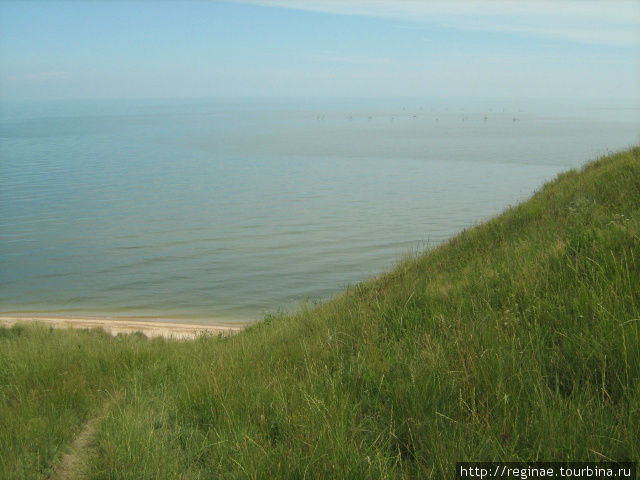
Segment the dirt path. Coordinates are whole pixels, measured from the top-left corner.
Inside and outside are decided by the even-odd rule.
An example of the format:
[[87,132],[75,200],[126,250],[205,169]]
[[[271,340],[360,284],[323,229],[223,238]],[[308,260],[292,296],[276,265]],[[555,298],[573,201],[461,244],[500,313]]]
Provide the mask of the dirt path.
[[95,447],[95,435],[97,426],[104,417],[108,409],[111,402],[107,402],[103,407],[101,414],[90,419],[76,436],[70,446],[68,451],[55,466],[54,470],[48,480],[71,480],[83,478],[86,474],[87,460],[93,452]]

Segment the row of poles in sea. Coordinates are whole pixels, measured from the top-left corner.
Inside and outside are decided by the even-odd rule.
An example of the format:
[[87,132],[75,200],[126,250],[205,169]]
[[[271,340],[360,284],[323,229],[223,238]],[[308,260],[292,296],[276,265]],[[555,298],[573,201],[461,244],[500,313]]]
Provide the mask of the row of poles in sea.
[[[375,117],[372,115],[366,115],[362,116],[356,115],[347,115],[345,118],[352,122],[356,118],[360,118],[365,117],[368,121],[372,121]],[[326,120],[326,114],[320,114],[316,116],[316,121]],[[469,120],[469,115],[462,115],[460,119],[462,123]],[[418,119],[418,114],[411,114],[408,116],[414,120]],[[489,118],[486,114],[482,118],[483,122],[488,122]],[[511,118],[512,122],[517,122],[521,120],[515,116]],[[436,115],[434,119],[437,123],[441,119]],[[396,116],[391,116],[390,119],[392,122],[396,120]],[[401,117],[407,117],[405,116],[398,116]]]

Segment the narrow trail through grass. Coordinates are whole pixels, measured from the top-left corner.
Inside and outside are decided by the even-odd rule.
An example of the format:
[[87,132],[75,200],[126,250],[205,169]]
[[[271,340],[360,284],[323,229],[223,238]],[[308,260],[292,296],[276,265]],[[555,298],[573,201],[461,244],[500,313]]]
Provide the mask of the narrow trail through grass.
[[73,480],[86,478],[88,471],[87,467],[89,462],[90,457],[96,453],[96,435],[97,427],[106,415],[114,400],[107,400],[104,404],[99,414],[89,419],[84,425],[80,431],[74,438],[69,447],[69,449],[55,466],[48,480]]

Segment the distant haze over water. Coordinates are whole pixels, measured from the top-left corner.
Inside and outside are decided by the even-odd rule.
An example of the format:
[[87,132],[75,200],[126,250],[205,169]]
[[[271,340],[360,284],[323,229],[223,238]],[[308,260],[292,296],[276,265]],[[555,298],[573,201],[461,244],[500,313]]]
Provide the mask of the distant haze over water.
[[164,317],[208,321],[257,320],[266,312],[290,308],[302,301],[324,299],[352,284],[391,267],[401,256],[436,244],[524,199],[558,173],[614,150],[626,148],[639,142],[638,110],[621,104],[563,104],[559,102],[448,101],[423,99],[248,100],[79,101],[2,104],[0,129],[0,311]]

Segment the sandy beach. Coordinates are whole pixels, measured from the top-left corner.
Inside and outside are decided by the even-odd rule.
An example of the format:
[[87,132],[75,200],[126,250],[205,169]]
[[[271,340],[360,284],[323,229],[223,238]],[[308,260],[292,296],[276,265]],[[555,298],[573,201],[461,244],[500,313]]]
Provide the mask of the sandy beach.
[[148,337],[160,337],[178,339],[192,339],[203,333],[230,335],[236,333],[245,327],[240,323],[228,324],[212,324],[192,323],[173,320],[162,321],[164,319],[152,318],[147,319],[136,317],[77,316],[63,315],[4,314],[0,318],[0,326],[9,327],[17,323],[38,322],[56,328],[76,328],[83,329],[100,328],[113,335],[121,333],[130,333],[139,332]]

